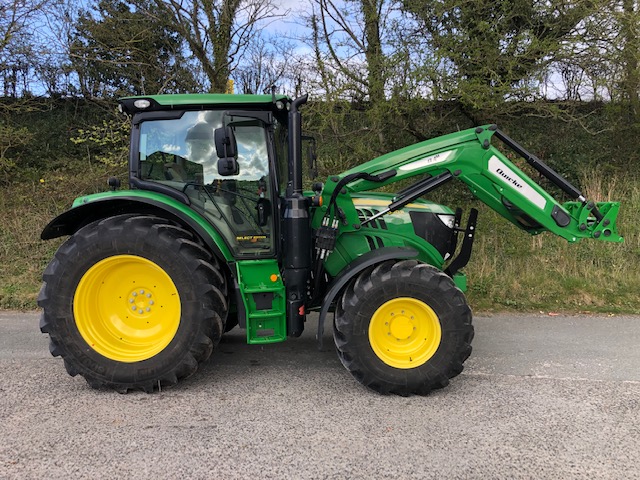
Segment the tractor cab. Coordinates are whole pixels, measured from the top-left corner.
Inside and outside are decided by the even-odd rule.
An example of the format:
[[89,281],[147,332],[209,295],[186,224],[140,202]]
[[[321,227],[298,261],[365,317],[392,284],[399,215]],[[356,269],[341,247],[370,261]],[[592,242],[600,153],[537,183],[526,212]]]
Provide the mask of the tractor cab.
[[[134,125],[130,163],[130,175],[136,188],[169,194],[182,199],[186,196],[191,207],[208,220],[222,236],[229,249],[239,258],[273,257],[276,253],[278,233],[277,219],[279,204],[277,200],[286,178],[287,151],[286,98],[273,100],[272,96],[264,96],[266,101],[230,107],[227,95],[202,95],[200,105],[174,106],[175,110],[158,112],[159,105],[154,109],[156,101],[163,102],[162,96],[143,100],[122,100],[123,109],[132,115]],[[216,105],[217,99],[225,105]]]

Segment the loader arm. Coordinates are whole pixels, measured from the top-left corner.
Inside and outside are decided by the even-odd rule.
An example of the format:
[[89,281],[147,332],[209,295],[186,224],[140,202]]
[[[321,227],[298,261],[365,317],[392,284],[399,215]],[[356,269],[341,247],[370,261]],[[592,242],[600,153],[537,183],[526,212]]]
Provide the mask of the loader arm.
[[[619,202],[591,202],[573,185],[498,129],[495,125],[486,125],[433,139],[384,155],[329,179],[323,193],[331,210],[332,199],[343,221],[342,231],[360,227],[344,220],[354,214],[352,202],[343,194],[375,189],[396,182],[416,177],[420,180],[397,194],[387,208],[377,215],[381,216],[401,208],[417,198],[451,180],[457,179],[465,183],[475,196],[515,225],[531,234],[549,231],[571,242],[586,238],[617,242],[623,241],[616,228],[616,220],[619,209]],[[574,200],[561,203],[528,176],[491,143],[494,136]]]

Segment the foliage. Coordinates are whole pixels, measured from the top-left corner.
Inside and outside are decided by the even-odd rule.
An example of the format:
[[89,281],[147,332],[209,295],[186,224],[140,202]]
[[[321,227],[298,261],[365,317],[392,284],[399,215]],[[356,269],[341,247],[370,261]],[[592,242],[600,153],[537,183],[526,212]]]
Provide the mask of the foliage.
[[179,35],[165,23],[160,15],[150,16],[138,11],[132,11],[129,3],[119,0],[99,0],[96,14],[86,11],[79,16],[72,34],[69,56],[72,66],[78,75],[80,90],[85,97],[106,97],[190,91],[196,86],[195,81],[188,68],[189,64],[182,52],[182,42]]
[[70,139],[73,144],[80,145],[86,145],[88,154],[93,154],[95,159],[105,165],[113,167],[123,167],[127,165],[128,145],[128,141],[130,130],[129,122],[123,117],[116,119],[103,120],[101,124],[97,125],[92,125],[85,129],[79,129],[76,135]]
[[12,150],[28,144],[33,135],[26,127],[14,127],[0,122],[0,183],[9,182],[10,175],[17,165],[14,159],[12,159],[9,152]]
[[540,74],[549,63],[553,61],[563,42],[582,20],[592,12],[592,2],[581,0],[569,2],[562,1],[538,2],[531,0],[500,0],[491,2],[443,0],[405,0],[402,5],[419,20],[420,31],[438,54],[440,61],[439,70],[444,79],[441,89],[443,94],[459,99],[463,105],[471,110],[488,110],[497,111],[506,107],[505,100],[532,98],[536,93],[540,80]]
[[[26,140],[7,149],[5,156],[16,164],[6,181],[39,180],[41,173],[61,168],[81,169],[91,167],[86,144],[74,144],[70,139],[77,136],[77,129],[89,130],[93,126],[101,125],[103,120],[115,118],[115,108],[113,104],[93,102],[69,98],[71,99],[32,99],[28,101],[21,99],[0,99],[0,124],[18,130],[30,132]],[[7,141],[4,137],[0,141]]]

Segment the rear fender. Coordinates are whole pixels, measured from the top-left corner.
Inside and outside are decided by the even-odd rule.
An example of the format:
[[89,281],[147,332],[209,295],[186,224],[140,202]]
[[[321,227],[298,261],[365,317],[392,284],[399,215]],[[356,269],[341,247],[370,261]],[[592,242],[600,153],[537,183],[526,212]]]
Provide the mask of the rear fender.
[[388,260],[414,258],[418,256],[418,251],[412,248],[398,247],[384,247],[367,252],[356,259],[340,272],[332,281],[328,288],[322,304],[319,316],[317,338],[318,344],[318,348],[322,348],[322,339],[324,331],[324,322],[326,315],[336,298],[353,278],[367,268]]
[[168,219],[184,226],[199,236],[202,240],[221,261],[228,262],[233,261],[233,257],[229,249],[220,235],[209,223],[196,212],[185,205],[157,194],[151,194],[147,196],[131,195],[105,196],[105,194],[98,194],[82,198],[82,203],[64,212],[52,220],[44,229],[41,234],[41,239],[46,240],[73,234],[88,223],[112,216],[131,213],[146,215],[154,215]]

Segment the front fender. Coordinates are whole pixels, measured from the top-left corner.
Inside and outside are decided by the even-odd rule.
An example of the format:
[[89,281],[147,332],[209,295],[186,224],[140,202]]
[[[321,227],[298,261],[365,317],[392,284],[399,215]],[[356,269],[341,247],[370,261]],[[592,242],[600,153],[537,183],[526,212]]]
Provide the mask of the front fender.
[[324,329],[324,320],[329,309],[336,297],[344,288],[351,279],[364,270],[369,267],[388,260],[397,259],[405,259],[417,257],[418,253],[415,249],[402,247],[385,247],[369,251],[362,255],[352,262],[345,268],[334,278],[329,286],[321,307],[318,323],[318,330],[317,334],[318,348],[322,349],[322,340]]
[[73,207],[54,218],[42,231],[41,238],[45,240],[73,234],[82,227],[94,221],[116,215],[131,213],[156,215],[181,224],[198,235],[205,243],[220,259],[228,262],[233,261],[233,257],[228,247],[221,236],[207,221],[191,208],[164,195],[156,193],[131,190],[119,192],[108,192],[82,197],[76,200]]

